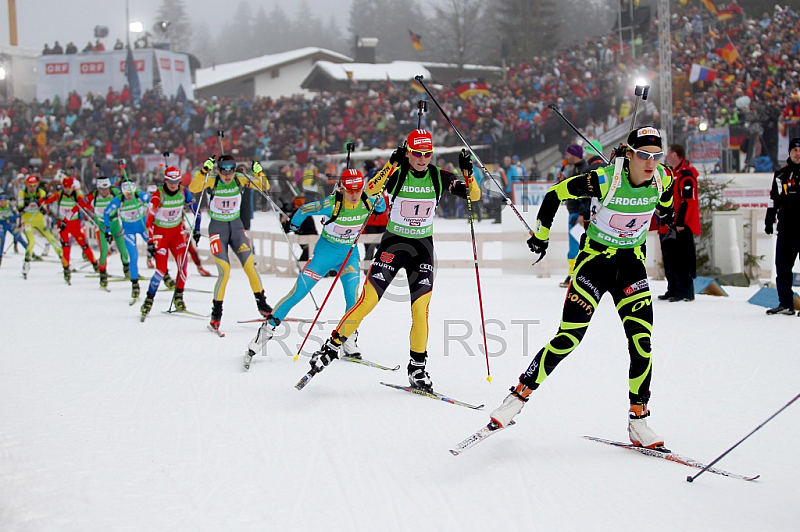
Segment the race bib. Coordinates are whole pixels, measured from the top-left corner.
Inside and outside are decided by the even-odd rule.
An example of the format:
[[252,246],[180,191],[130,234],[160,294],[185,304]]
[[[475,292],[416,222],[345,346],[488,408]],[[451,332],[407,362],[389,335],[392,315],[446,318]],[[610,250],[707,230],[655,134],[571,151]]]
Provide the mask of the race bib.
[[118,211],[120,216],[124,221],[129,222],[135,222],[141,220],[141,213],[137,210],[126,210],[124,211]]
[[159,209],[156,218],[161,221],[168,222],[174,222],[180,219],[182,215],[183,208]]
[[403,199],[400,204],[400,215],[404,218],[420,218],[424,219],[432,216],[435,208],[435,202],[423,200],[415,200]]
[[651,215],[647,216],[643,214],[635,214],[629,215],[616,213],[609,219],[609,226],[613,229],[621,233],[639,232],[645,224],[649,224]]
[[237,211],[239,208],[240,195],[229,197],[223,197],[215,196],[212,205],[212,210],[220,214],[229,214]]

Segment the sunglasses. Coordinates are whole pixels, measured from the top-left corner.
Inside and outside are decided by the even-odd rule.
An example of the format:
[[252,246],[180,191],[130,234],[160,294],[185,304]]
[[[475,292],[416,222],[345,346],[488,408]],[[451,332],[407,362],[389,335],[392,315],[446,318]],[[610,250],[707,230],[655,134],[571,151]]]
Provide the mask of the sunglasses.
[[431,157],[433,152],[431,151],[424,152],[422,151],[411,151],[410,154],[415,157],[420,158],[427,158]]
[[235,169],[235,165],[226,165],[224,166],[220,166],[219,169],[220,173],[224,174],[228,174],[233,173]]
[[643,150],[639,150],[634,148],[629,148],[635,153],[637,158],[641,160],[647,161],[651,159],[657,162],[661,160],[664,155],[664,151],[654,152],[648,152]]

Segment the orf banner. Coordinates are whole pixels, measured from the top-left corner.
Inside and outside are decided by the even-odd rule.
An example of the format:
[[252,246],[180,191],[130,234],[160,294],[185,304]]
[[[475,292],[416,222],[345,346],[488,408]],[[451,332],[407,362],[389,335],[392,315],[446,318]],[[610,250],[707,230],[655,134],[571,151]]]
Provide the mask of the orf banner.
[[[63,102],[73,90],[83,97],[89,93],[106,95],[110,87],[118,93],[128,84],[125,69],[126,50],[104,52],[93,52],[65,55],[47,55],[38,57],[37,70],[37,99],[43,101],[58,96]],[[133,55],[142,90],[145,91],[153,88],[153,50],[135,50]]]
[[687,156],[688,160],[695,164],[705,163],[716,164],[722,164],[722,150],[729,149],[730,137],[729,129],[726,127],[710,129],[701,134],[689,136],[687,140]]
[[179,88],[182,86],[185,94],[188,99],[193,99],[193,92],[188,57],[186,54],[178,53],[156,49],[154,51],[157,71],[160,78],[162,92],[165,96],[172,97],[177,96]]

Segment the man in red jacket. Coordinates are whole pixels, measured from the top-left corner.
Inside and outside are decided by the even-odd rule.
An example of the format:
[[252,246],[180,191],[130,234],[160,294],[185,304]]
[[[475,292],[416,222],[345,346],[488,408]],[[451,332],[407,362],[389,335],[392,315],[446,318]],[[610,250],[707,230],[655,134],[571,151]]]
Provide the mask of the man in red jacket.
[[694,291],[693,280],[696,276],[696,252],[694,236],[701,234],[698,186],[698,171],[686,158],[685,146],[678,144],[673,144],[668,147],[665,161],[673,170],[675,180],[674,189],[674,200],[675,216],[673,224],[659,227],[665,273],[668,284],[666,293],[658,296],[658,299],[673,302],[694,300]]

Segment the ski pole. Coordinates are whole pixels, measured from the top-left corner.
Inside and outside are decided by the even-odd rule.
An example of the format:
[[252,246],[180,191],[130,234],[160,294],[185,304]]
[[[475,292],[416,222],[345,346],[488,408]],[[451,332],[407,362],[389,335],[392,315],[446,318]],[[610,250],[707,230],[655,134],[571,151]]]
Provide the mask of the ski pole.
[[[378,201],[376,200],[373,204],[367,216],[361,226],[347,254],[343,260],[332,283],[303,340],[293,360],[297,361],[304,346],[314,327],[340,276],[346,265],[364,230],[370,217],[373,213]],[[395,165],[388,161],[381,170],[370,180],[376,182],[382,181],[382,186],[374,197],[381,197],[389,176],[400,167]]]
[[503,190],[503,188],[489,170],[485,166],[483,162],[464,138],[441,106],[427,87],[423,82],[423,76],[419,75],[415,78],[423,88],[462,142],[470,152],[484,173],[490,177],[490,178],[498,188],[506,203],[512,210],[523,224],[528,232],[533,236],[533,231],[529,225],[524,219]]
[[[206,185],[208,174],[204,174],[203,187],[200,196],[199,201],[197,201],[195,205],[195,216],[189,229],[193,232],[200,214],[200,209],[206,189],[205,185]],[[193,238],[190,234],[187,239],[185,251],[181,262],[177,264],[178,268],[178,280],[183,274],[185,283],[187,276],[184,266],[188,258],[189,248],[189,239]],[[172,308],[174,303],[175,295],[177,291],[177,286],[173,294],[168,311],[168,312],[172,312]]]
[[[587,139],[571,121],[563,115],[560,111],[554,104],[550,104],[548,107],[559,115],[570,127],[576,133],[587,143],[587,146],[592,146],[591,142]],[[607,165],[611,162],[601,153],[599,155]],[[562,172],[563,170],[566,165],[562,166]]]
[[[467,190],[466,197],[469,213],[468,217],[471,233],[473,256],[475,268],[478,297],[484,346],[484,350],[486,359],[487,373],[487,381],[492,382],[489,363],[488,346],[485,328],[486,328],[485,321],[479,270],[478,258],[475,233],[474,228],[474,219],[473,204],[469,192],[470,180],[475,178],[466,171],[462,170],[462,174],[464,179]],[[462,150],[462,156],[468,156],[465,150]]]
[[[271,198],[271,197],[258,187],[253,179],[245,173],[245,177],[250,181],[259,193],[269,202],[279,218],[279,223],[281,215],[290,220],[291,219]],[[284,232],[284,236],[298,271],[299,274],[304,269],[300,267],[300,262],[294,251],[292,244],[289,240],[288,235]],[[312,292],[309,289],[309,293],[316,310],[319,310],[320,308]],[[303,283],[307,282],[305,278],[303,278]]]
[[638,107],[640,100],[647,100],[650,85],[635,85],[635,91],[636,101],[634,107],[629,133],[635,129],[635,123]]
[[715,464],[740,444],[761,428],[768,422],[774,418],[799,398],[800,398],[800,394],[798,394],[765,421],[759,425],[743,438],[707,465],[699,472],[693,476],[687,476],[687,482],[692,482],[703,473]]

